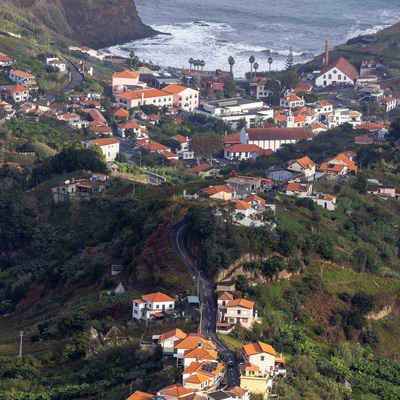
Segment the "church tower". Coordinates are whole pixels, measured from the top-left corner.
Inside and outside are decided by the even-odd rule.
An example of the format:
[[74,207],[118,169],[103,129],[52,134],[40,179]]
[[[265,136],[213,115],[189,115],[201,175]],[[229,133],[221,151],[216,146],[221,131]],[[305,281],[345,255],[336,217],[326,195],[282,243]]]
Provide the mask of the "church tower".
[[287,114],[285,123],[285,127],[290,128],[295,127],[294,119],[294,115],[290,108],[289,107]]

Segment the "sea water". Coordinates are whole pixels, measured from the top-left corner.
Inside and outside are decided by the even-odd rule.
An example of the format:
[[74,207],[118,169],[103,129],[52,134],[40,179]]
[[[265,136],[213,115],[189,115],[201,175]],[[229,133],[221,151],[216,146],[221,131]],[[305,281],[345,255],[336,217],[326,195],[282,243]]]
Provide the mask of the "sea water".
[[327,38],[331,49],[336,45],[343,44],[350,38],[360,35],[368,35],[400,21],[400,0],[304,0],[300,1],[288,0],[204,0],[200,1],[190,0],[135,0],[136,7],[143,22],[157,30],[168,34],[125,43],[109,48],[115,54],[126,56],[133,50],[142,60],[163,66],[169,66],[179,68],[189,68],[189,58],[205,60],[204,70],[213,70],[218,69],[229,70],[228,57],[232,56],[235,61],[233,69],[235,77],[243,77],[250,69],[249,57],[253,55],[259,66],[258,71],[269,71],[268,57],[272,57],[271,70],[282,70],[291,48],[295,63],[303,63],[324,52]]

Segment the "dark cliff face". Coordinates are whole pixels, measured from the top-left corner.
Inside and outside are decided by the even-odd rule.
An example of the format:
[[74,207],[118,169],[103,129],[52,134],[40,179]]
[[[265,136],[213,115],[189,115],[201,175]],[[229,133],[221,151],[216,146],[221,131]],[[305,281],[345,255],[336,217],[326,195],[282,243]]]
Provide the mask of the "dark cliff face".
[[94,48],[99,48],[117,44],[121,44],[128,41],[151,36],[158,33],[150,27],[143,24],[137,12],[134,0],[13,0],[14,6],[24,8],[24,12],[29,11],[45,25],[52,30],[70,39]]

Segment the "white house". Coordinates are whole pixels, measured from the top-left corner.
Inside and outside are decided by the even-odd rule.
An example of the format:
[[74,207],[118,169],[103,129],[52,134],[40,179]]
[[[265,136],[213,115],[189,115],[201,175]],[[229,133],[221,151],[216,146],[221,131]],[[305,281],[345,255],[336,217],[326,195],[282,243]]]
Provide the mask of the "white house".
[[16,103],[20,103],[28,100],[29,98],[29,90],[27,87],[19,85],[13,85],[8,88],[10,95]]
[[302,98],[293,93],[289,94],[290,95],[285,96],[280,99],[280,106],[285,108],[289,108],[302,107],[305,105],[305,100]]
[[241,137],[241,143],[255,144],[265,150],[271,149],[275,153],[283,144],[294,143],[302,139],[312,140],[316,135],[313,132],[308,130],[303,127],[289,127],[291,128],[284,127],[278,128],[274,127],[258,128],[249,128],[243,127],[240,133]]
[[389,96],[382,99],[380,102],[381,107],[384,108],[385,111],[388,112],[396,108],[396,99],[393,97]]
[[254,159],[263,154],[264,150],[258,146],[254,144],[235,144],[224,148],[224,158],[231,160],[246,160],[252,158]]
[[0,53],[0,68],[3,67],[11,66],[14,61],[10,58],[5,55]]
[[315,85],[318,86],[354,85],[355,82],[358,76],[358,72],[354,66],[342,57],[340,58],[322,68],[320,72],[317,76],[315,81]]
[[117,125],[117,131],[120,137],[126,137],[125,133],[128,129],[133,131],[136,137],[140,139],[147,138],[148,136],[145,126],[143,126],[131,121],[126,121],[128,122],[121,123]]
[[251,301],[246,299],[240,298],[241,299],[229,300],[226,305],[226,313],[222,317],[222,321],[234,324],[239,324],[246,329],[250,329],[253,324],[257,318],[253,309],[255,303]]
[[248,127],[254,127],[258,125],[263,121],[265,121],[269,118],[273,118],[273,110],[264,106],[263,101],[240,98],[234,98],[232,99],[228,99],[212,101],[205,103],[201,106],[195,109],[194,113],[205,115],[209,117],[213,117],[224,122],[232,124],[233,129],[235,129],[238,123],[244,119]]
[[98,145],[101,149],[105,157],[106,161],[107,162],[111,162],[115,160],[116,156],[119,151],[119,147],[120,145],[119,141],[113,138],[100,138],[93,140],[89,140],[85,142],[85,147],[87,148],[92,145]]
[[158,89],[143,89],[141,90],[131,91],[123,93],[115,93],[115,103],[120,107],[128,110],[135,107],[139,107],[143,105],[154,105],[160,108],[165,106],[168,107],[172,107],[173,103],[173,98],[172,94]]
[[54,57],[48,57],[50,58],[46,58],[46,65],[58,68],[60,72],[65,72],[66,70],[66,64],[59,60],[58,58]]
[[174,343],[174,358],[177,358],[177,365],[183,365],[183,359],[184,355],[187,351],[196,349],[197,348],[203,348],[207,350],[216,350],[216,345],[212,342],[203,338],[197,334],[189,334],[187,337],[179,340]]
[[217,361],[218,357],[218,353],[216,350],[201,348],[203,347],[197,347],[194,349],[188,350],[184,353],[183,358],[183,367],[185,368],[189,367],[191,363],[196,361],[198,362],[213,361]]
[[318,205],[330,211],[335,211],[336,205],[336,196],[328,195],[330,194],[326,194],[324,195],[320,195],[316,197],[312,197],[312,200],[318,204],[316,205]]
[[146,85],[139,81],[141,75],[137,72],[124,70],[126,71],[115,72],[112,77],[112,87],[113,93],[119,93],[127,91],[129,87],[140,86]]
[[289,183],[286,189],[286,195],[293,196],[304,197],[308,197],[311,195],[312,191],[313,185],[308,183],[300,183],[292,182],[294,183]]
[[336,109],[331,113],[326,115],[326,121],[329,128],[330,129],[345,123],[348,123],[354,126],[362,124],[362,113],[357,111],[346,108],[339,108],[341,109]]
[[183,110],[188,111],[192,111],[199,106],[199,91],[194,89],[176,84],[171,84],[163,88],[163,91],[170,93],[173,97],[173,102],[174,106],[178,107]]
[[224,368],[222,364],[217,361],[212,361],[210,362],[192,362],[191,365],[182,372],[182,383],[185,388],[191,389],[197,391],[201,391],[206,388],[216,388],[223,376]]
[[133,300],[133,304],[132,315],[133,319],[137,320],[148,321],[152,321],[158,318],[162,318],[165,316],[164,313],[173,312],[175,309],[175,300],[169,296],[163,293],[159,292],[155,292],[147,295],[142,295],[140,299]]
[[315,178],[316,169],[316,165],[315,164],[308,156],[295,160],[293,160],[288,163],[288,170],[298,172],[304,174],[306,180],[311,180]]
[[185,333],[180,329],[176,328],[176,329],[166,332],[160,335],[158,339],[158,344],[162,347],[164,354],[168,354],[173,355],[174,351],[174,343],[179,340],[183,339],[187,337],[187,334]]
[[20,85],[30,87],[34,85],[36,85],[35,76],[24,71],[18,70],[11,70],[9,73],[9,78],[18,85]]
[[268,372],[275,370],[275,364],[276,352],[272,346],[259,341],[257,343],[249,344],[243,346],[240,352],[240,355],[244,363],[248,363],[256,366],[261,370],[259,371]]

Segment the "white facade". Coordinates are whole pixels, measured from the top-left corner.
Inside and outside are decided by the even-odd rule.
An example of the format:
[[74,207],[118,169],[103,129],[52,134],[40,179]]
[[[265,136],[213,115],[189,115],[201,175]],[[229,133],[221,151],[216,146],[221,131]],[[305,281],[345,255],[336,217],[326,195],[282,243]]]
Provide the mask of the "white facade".
[[173,98],[172,94],[156,89],[144,89],[142,90],[115,94],[115,103],[120,107],[128,110],[132,108],[139,107],[143,105],[154,105],[160,108],[164,106],[171,107],[173,106]]
[[85,143],[86,148],[87,148],[92,145],[98,145],[101,149],[106,160],[106,162],[111,162],[115,160],[116,156],[119,151],[120,144],[118,140],[111,138],[103,138],[105,139],[100,139],[90,140],[86,142]]
[[141,299],[137,299],[133,301],[133,305],[132,314],[133,319],[140,320],[148,321],[158,317],[158,315],[168,311],[170,312],[175,309],[175,300],[172,298],[162,293],[158,292],[147,295],[143,295]]
[[18,70],[11,70],[9,74],[9,78],[18,85],[26,86],[30,86],[31,85],[36,84],[35,78],[36,77],[24,71]]
[[327,124],[330,129],[345,123],[349,123],[354,126],[362,124],[362,113],[357,111],[351,110],[347,108],[341,108],[339,109],[335,109],[332,114],[326,115],[327,119]]
[[199,104],[199,91],[194,89],[179,85],[175,84],[167,86],[162,90],[173,95],[173,104],[178,107],[186,111],[190,112],[197,108]]

